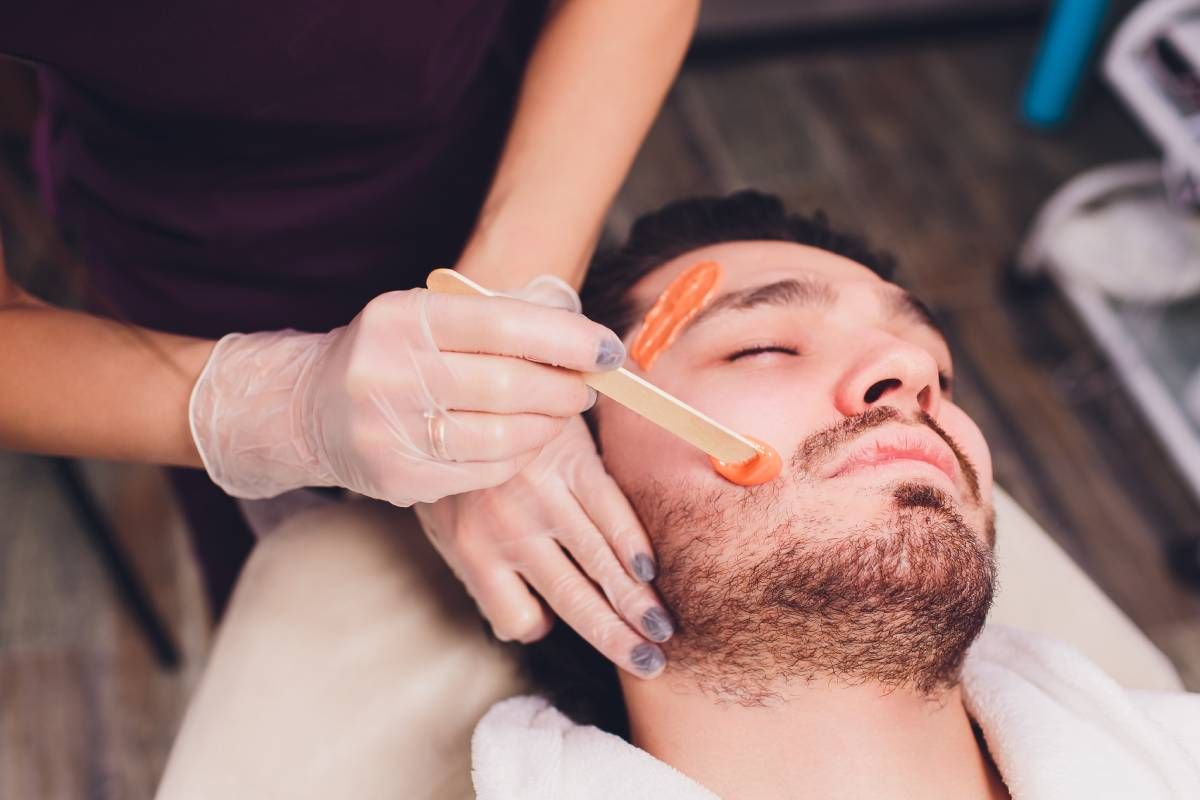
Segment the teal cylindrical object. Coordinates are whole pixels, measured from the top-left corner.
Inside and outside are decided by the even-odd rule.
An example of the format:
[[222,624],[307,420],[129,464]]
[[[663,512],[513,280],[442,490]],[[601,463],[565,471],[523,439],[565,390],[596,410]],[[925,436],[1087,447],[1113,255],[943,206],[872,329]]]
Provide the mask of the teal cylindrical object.
[[1052,127],[1061,123],[1066,117],[1098,38],[1110,0],[1055,0],[1022,100],[1022,115],[1026,122],[1039,127]]

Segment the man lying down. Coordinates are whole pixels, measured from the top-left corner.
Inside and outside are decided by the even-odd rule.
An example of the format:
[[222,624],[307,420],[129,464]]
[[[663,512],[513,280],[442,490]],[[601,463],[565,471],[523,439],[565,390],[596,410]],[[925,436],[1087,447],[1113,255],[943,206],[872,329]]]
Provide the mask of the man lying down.
[[654,681],[621,674],[562,625],[527,654],[534,695],[506,651],[487,641],[468,600],[405,511],[366,501],[308,512],[262,540],[244,572],[169,761],[159,798],[466,797],[522,800],[640,798],[1200,798],[1200,695],[1126,692],[1080,654],[1057,641],[985,623],[994,587],[991,462],[981,431],[953,401],[953,365],[945,342],[922,304],[889,281],[890,264],[857,239],[832,231],[822,219],[792,216],[771,196],[745,192],[725,198],[685,200],[640,219],[624,247],[597,260],[584,291],[585,312],[622,334],[632,353],[646,313],[681,274],[703,263],[721,276],[710,300],[656,356],[627,366],[734,429],[770,443],[783,456],[781,476],[757,487],[737,487],[715,473],[706,456],[602,396],[590,419],[607,468],[634,504],[659,556],[658,590],[674,618],[676,633],[664,646],[666,670]]
[[656,586],[677,621],[662,679],[646,682],[618,672],[562,625],[530,653],[534,675],[551,700],[525,696],[500,703],[478,724],[473,741],[475,787],[480,798],[736,797],[741,798],[1200,797],[1200,696],[1127,694],[1082,656],[1055,641],[985,624],[994,586],[990,452],[978,427],[953,401],[953,366],[945,341],[922,303],[889,281],[890,262],[816,219],[787,215],[776,199],[745,192],[728,198],[681,201],[639,221],[625,247],[594,265],[583,293],[585,313],[633,342],[646,312],[678,275],[704,261],[719,264],[722,277],[713,298],[641,374],[732,428],[769,442],[784,456],[781,478],[751,489],[733,486],[715,473],[703,454],[603,396],[590,413],[605,465],[632,502],[652,539],[661,566]]

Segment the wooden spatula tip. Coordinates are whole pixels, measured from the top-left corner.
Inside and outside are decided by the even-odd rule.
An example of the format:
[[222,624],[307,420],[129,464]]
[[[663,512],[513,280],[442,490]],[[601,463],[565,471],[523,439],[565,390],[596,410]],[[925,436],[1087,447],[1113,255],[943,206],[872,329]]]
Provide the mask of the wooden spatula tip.
[[778,452],[768,444],[752,437],[746,437],[754,443],[757,453],[743,462],[729,463],[710,457],[710,461],[717,472],[732,483],[743,486],[759,485],[775,479],[782,471],[782,459]]

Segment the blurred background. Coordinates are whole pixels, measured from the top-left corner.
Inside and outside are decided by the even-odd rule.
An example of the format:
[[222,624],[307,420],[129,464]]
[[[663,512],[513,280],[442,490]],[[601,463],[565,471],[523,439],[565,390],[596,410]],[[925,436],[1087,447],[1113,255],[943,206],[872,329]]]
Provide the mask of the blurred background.
[[[1175,663],[1190,690],[1200,690],[1200,600],[1196,541],[1200,536],[1200,273],[1190,137],[1196,88],[1188,49],[1200,42],[1191,21],[1169,17],[1129,49],[1130,71],[1103,76],[1115,29],[1136,4],[1016,0],[709,0],[696,44],[611,213],[609,234],[620,235],[637,214],[680,196],[753,187],[779,194],[796,210],[825,209],[836,224],[862,231],[899,256],[902,280],[939,311],[957,360],[957,400],[981,426],[993,450],[997,479]],[[65,461],[0,452],[0,798],[148,798],[152,795],[191,688],[202,669],[211,629],[186,533],[160,473],[155,468]],[[68,236],[52,227],[40,209],[29,167],[29,133],[37,112],[36,82],[28,65],[0,60],[0,222],[11,272],[27,289],[54,302],[69,303],[81,292]]]

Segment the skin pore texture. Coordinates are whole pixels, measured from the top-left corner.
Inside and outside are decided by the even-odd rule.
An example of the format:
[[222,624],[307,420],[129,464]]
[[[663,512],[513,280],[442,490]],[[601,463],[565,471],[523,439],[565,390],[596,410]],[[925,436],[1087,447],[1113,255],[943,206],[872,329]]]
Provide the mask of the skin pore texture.
[[655,682],[621,678],[634,743],[723,796],[746,798],[817,797],[1007,797],[1003,784],[964,708],[957,677],[966,649],[982,627],[993,594],[991,458],[979,428],[950,399],[951,354],[923,306],[858,263],[813,247],[783,242],[733,242],[702,248],[667,263],[631,288],[631,298],[648,309],[672,280],[699,261],[719,261],[724,272],[719,291],[641,375],[707,414],[779,449],[783,469],[778,479],[749,489],[732,485],[714,472],[705,455],[603,397],[595,408],[598,436],[606,467],[631,499],[653,541],[660,565],[657,587],[677,622],[664,676]]

